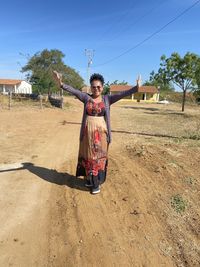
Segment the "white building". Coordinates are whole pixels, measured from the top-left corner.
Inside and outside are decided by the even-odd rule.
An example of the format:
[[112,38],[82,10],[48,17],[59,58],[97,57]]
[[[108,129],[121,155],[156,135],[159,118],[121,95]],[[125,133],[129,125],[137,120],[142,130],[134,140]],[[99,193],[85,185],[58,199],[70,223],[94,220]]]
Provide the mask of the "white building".
[[32,85],[26,81],[22,80],[4,79],[0,79],[0,93],[7,94],[8,94],[11,89],[12,93],[27,94],[32,94]]

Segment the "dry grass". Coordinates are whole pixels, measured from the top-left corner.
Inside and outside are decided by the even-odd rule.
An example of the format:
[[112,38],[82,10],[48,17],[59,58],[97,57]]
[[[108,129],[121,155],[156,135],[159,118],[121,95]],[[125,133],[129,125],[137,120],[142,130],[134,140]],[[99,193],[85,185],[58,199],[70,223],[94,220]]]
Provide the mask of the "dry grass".
[[[180,139],[184,139],[185,138],[199,140],[200,138],[200,108],[198,105],[194,106],[186,106],[185,112],[181,112],[181,105],[177,104],[162,105],[158,104],[136,103],[130,104],[130,102],[122,101],[118,104],[117,108],[121,107],[120,108],[120,112],[116,115],[119,116],[118,125],[117,129],[120,130],[126,129],[128,131],[134,133],[144,133],[150,136],[157,135],[157,136],[162,135],[168,137],[176,137]],[[115,111],[115,107],[114,105],[111,112],[113,117],[116,116]]]

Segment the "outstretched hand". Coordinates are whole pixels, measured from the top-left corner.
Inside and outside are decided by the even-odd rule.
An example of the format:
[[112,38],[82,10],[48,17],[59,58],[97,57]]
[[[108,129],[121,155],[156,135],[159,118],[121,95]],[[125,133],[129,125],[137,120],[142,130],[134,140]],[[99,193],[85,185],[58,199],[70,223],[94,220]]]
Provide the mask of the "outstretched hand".
[[53,73],[53,77],[55,81],[58,85],[59,87],[62,86],[63,82],[62,81],[62,74],[61,74],[58,72],[54,70]]

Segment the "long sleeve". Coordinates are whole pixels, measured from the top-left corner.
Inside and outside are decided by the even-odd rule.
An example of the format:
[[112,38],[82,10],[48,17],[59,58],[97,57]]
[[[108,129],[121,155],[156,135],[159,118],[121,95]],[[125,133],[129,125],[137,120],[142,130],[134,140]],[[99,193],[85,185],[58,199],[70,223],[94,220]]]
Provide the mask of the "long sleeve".
[[81,102],[85,102],[86,96],[87,98],[87,93],[82,92],[79,90],[74,88],[69,85],[65,84],[64,83],[61,87],[62,89],[76,96]]
[[138,91],[138,87],[136,86],[132,87],[131,89],[124,91],[121,92],[113,95],[109,95],[108,98],[109,96],[110,105],[111,105],[116,102],[125,97],[134,93]]

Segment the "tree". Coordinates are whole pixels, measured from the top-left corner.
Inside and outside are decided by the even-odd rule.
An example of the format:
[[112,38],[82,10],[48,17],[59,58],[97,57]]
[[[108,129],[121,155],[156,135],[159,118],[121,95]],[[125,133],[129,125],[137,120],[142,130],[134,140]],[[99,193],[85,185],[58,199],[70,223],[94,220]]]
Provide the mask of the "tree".
[[108,82],[104,84],[103,91],[104,96],[105,94],[109,94],[110,92],[110,83]]
[[21,72],[28,72],[27,78],[33,85],[33,90],[42,93],[46,93],[50,94],[50,92],[55,91],[57,86],[53,78],[52,71],[56,70],[59,72],[63,73],[63,81],[68,84],[76,88],[80,89],[83,85],[83,80],[81,76],[72,68],[64,64],[63,59],[65,55],[60,51],[55,49],[51,50],[44,49],[43,51],[35,54],[31,57],[26,65],[22,68]]
[[174,91],[174,89],[173,85],[170,81],[166,80],[165,76],[161,73],[156,73],[153,71],[150,73],[150,77],[148,81],[144,81],[146,82],[142,85],[148,85],[146,86],[150,85],[154,86],[159,87],[161,92],[164,91]]
[[110,86],[113,85],[127,85],[128,83],[123,80],[124,81],[120,82],[117,80],[113,81],[111,84],[109,81],[104,85],[103,94],[107,94],[110,93]]
[[197,85],[195,89],[194,87],[194,93],[198,100],[200,99],[200,58],[198,62],[198,66],[197,70],[195,74],[196,78],[196,83]]
[[117,80],[116,80],[109,85],[127,85],[128,83],[123,80],[124,81],[120,82]]
[[158,76],[162,77],[166,82],[172,82],[176,85],[181,88],[183,92],[182,105],[182,113],[184,110],[186,94],[186,93],[188,89],[192,89],[195,85],[197,81],[196,80],[196,75],[199,64],[199,56],[193,53],[192,53],[187,52],[183,58],[177,53],[172,53],[170,58],[166,58],[165,54],[161,57],[161,61],[160,66],[161,66],[158,71]]

